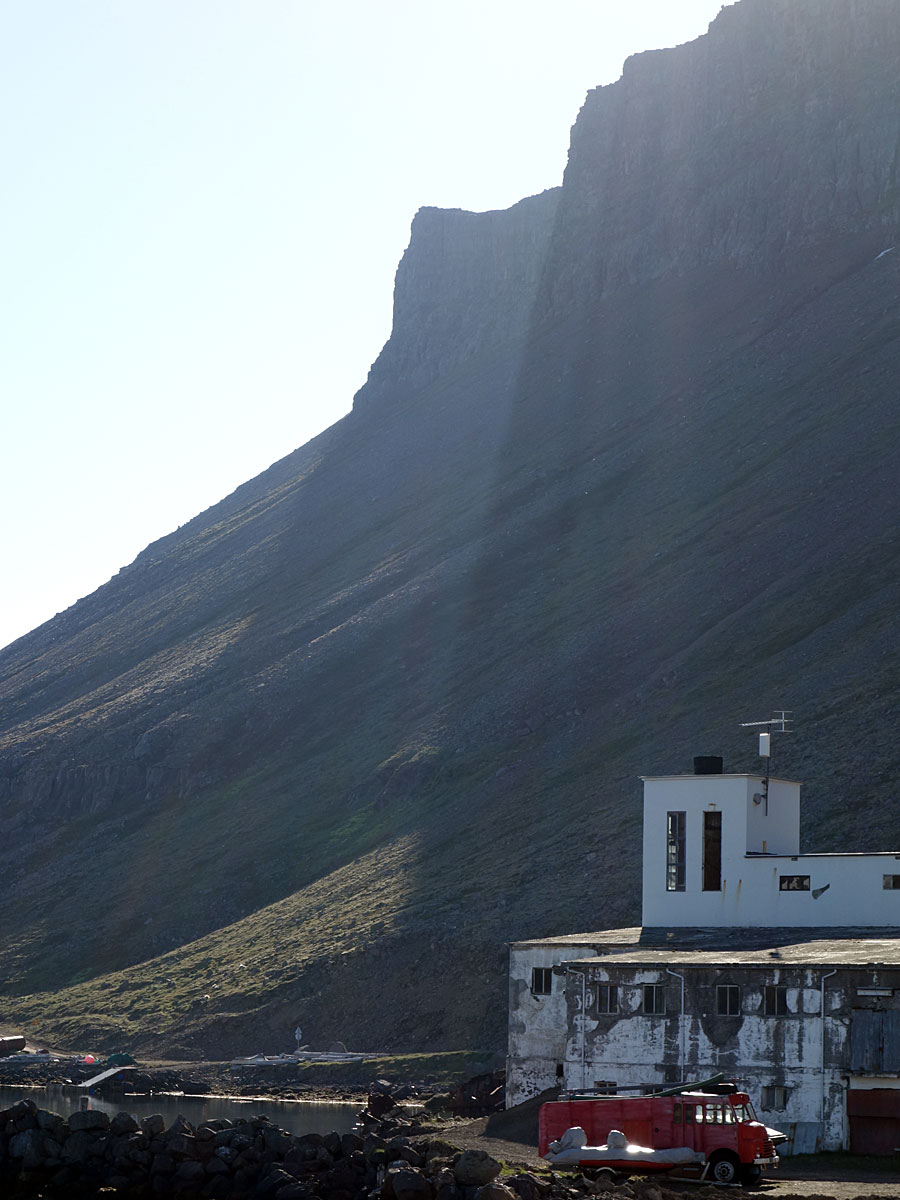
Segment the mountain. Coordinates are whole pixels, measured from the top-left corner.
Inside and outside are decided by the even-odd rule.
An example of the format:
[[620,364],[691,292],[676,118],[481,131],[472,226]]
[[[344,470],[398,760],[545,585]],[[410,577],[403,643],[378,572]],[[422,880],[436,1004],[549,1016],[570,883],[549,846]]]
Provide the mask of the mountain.
[[143,553],[104,587],[0,653],[0,839],[3,1012],[38,1024],[41,1036],[189,1055],[284,1049],[298,1020],[314,1046],[338,1039],[367,1049],[502,1048],[506,1018],[506,941],[639,921],[640,774],[688,771],[694,753],[722,753],[730,770],[757,770],[754,737],[738,723],[792,709],[794,733],[775,736],[773,770],[804,781],[804,850],[899,848],[897,612],[900,608],[898,368],[900,364],[900,29],[894,0],[740,0],[692,44],[629,58],[619,82],[590,92],[575,122],[563,185],[497,213],[420,210],[396,276],[393,332],[345,419]]

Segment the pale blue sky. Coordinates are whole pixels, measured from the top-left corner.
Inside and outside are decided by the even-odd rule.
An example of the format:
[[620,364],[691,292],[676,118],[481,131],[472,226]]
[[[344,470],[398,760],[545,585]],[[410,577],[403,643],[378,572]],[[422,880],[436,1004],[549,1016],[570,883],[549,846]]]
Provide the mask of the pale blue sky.
[[0,611],[1,646],[100,586],[150,542],[171,531],[344,415],[390,331],[393,276],[418,207],[502,208],[562,181],[570,128],[589,87],[616,80],[629,53],[691,40],[705,31],[722,0],[362,0],[0,0],[0,139],[4,166],[0,205],[0,372],[4,581]]

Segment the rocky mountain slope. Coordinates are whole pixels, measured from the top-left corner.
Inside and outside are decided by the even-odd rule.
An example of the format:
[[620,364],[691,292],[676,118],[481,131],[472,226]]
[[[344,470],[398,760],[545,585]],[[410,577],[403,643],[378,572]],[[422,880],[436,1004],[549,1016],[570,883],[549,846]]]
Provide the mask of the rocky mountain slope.
[[494,214],[421,210],[397,273],[393,332],[347,418],[139,556],[105,587],[0,653],[0,967],[4,1010],[53,1036],[121,1042],[172,1053],[224,1054],[285,1047],[298,1020],[314,1045],[338,1038],[364,1048],[503,1047],[506,940],[639,921],[640,774],[688,770],[693,753],[724,753],[728,769],[756,769],[755,745],[738,722],[792,708],[797,731],[776,741],[775,770],[804,780],[805,849],[900,849],[895,805],[897,673],[900,302],[900,28],[894,0],[740,0],[691,45],[630,58],[618,83],[590,92],[575,124],[563,186]]

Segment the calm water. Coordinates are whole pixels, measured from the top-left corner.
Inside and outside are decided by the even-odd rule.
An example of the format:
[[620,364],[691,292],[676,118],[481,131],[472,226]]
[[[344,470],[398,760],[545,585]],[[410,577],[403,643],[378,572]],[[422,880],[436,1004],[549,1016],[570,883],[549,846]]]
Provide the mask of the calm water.
[[[167,1128],[180,1113],[195,1126],[211,1118],[226,1118],[233,1121],[256,1115],[263,1115],[283,1129],[295,1134],[336,1132],[341,1133],[352,1131],[360,1105],[349,1103],[290,1102],[155,1095],[150,1097],[124,1097],[117,1099],[88,1098],[88,1108],[107,1112],[111,1117],[123,1109],[138,1118],[155,1113],[162,1114]],[[0,1109],[4,1109],[26,1098],[32,1099],[38,1107],[66,1116],[82,1107],[82,1097],[79,1093],[63,1092],[57,1084],[45,1087],[27,1088],[0,1086]]]

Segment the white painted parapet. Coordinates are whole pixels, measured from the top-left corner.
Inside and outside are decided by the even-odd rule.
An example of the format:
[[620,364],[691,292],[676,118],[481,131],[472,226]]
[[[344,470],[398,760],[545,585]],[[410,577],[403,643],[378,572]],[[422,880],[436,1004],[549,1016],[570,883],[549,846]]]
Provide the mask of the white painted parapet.
[[800,783],[777,779],[766,781],[759,775],[724,774],[644,778],[642,923],[644,927],[886,927],[900,925],[900,853],[800,855],[799,851]]

